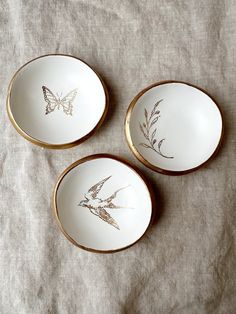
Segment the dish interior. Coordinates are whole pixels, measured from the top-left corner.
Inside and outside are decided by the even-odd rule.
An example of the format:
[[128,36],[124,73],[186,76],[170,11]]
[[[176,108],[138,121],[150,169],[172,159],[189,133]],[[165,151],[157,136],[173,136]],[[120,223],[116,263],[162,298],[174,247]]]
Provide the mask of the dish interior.
[[185,171],[196,167],[208,160],[215,150],[219,143],[222,131],[222,120],[220,112],[218,108],[212,99],[208,95],[196,88],[183,83],[167,83],[153,87],[145,92],[136,102],[131,113],[129,126],[130,138],[135,148],[141,156],[151,164],[161,169],[173,171]]
[[99,251],[116,250],[123,248],[132,244],[140,238],[146,230],[150,221],[152,210],[152,205],[149,191],[146,185],[142,179],[133,169],[121,162],[108,158],[100,158],[85,162],[76,166],[65,175],[60,183],[56,194],[57,214],[63,229],[69,236],[81,246]]
[[[12,82],[10,97],[10,109],[16,123],[24,132],[34,139],[51,144],[65,144],[73,142],[83,137],[96,127],[105,109],[106,98],[103,86],[100,80],[94,71],[83,62],[70,56],[54,55],[38,58],[22,67],[16,75]],[[47,100],[44,98],[46,93]]]

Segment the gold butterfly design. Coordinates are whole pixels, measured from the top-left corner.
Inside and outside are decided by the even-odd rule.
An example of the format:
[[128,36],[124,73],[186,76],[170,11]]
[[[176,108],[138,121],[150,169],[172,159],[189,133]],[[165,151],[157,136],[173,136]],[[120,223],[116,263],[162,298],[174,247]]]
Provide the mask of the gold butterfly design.
[[57,93],[57,96],[55,96],[51,90],[45,86],[42,86],[43,93],[45,102],[47,103],[46,110],[45,114],[48,114],[52,112],[57,108],[59,110],[61,106],[63,108],[63,112],[68,115],[72,115],[73,106],[72,104],[77,94],[77,89],[75,89],[71,91],[65,96],[62,99]]

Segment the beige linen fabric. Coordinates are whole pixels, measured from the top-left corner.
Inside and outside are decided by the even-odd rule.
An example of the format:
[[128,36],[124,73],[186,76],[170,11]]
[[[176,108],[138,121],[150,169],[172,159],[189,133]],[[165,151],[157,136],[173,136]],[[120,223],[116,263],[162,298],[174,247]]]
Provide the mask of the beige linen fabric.
[[[231,314],[236,313],[236,201],[235,197],[236,169],[236,4],[235,0],[151,0],[147,1],[83,0],[78,1],[0,0],[0,94],[2,107],[0,125],[0,297],[0,312],[4,314],[45,313],[115,314],[120,313],[160,313],[189,314],[210,313]],[[154,184],[161,214],[158,222],[152,226],[144,238],[132,248],[113,255],[99,255],[80,250],[68,242],[58,230],[50,208],[52,189],[57,176],[72,162],[87,155],[101,152],[112,153],[126,158],[138,166]],[[108,86],[110,94],[110,112],[104,124],[95,136],[75,148],[58,151],[39,148],[20,137],[8,120],[5,108],[7,86],[12,75],[17,68],[32,58],[46,53],[66,53],[82,58],[101,74]],[[204,88],[216,98],[224,114],[225,126],[225,136],[223,145],[217,157],[205,167],[189,175],[177,177],[164,176],[146,168],[134,158],[125,141],[123,125],[126,111],[129,103],[138,91],[152,83],[167,79],[184,80]]]

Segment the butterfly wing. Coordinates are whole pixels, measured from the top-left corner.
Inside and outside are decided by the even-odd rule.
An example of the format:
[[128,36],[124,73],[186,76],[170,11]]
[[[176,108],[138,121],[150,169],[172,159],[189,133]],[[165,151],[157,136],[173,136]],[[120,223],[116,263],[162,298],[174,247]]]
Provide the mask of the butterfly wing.
[[64,113],[66,113],[68,115],[72,115],[73,106],[72,103],[74,100],[77,94],[77,89],[75,89],[71,91],[63,98],[62,97],[61,104],[63,108]]
[[45,114],[52,113],[50,112],[54,111],[58,104],[58,101],[56,97],[46,86],[42,86],[43,93],[44,95],[44,99],[46,102],[47,103],[46,110]]

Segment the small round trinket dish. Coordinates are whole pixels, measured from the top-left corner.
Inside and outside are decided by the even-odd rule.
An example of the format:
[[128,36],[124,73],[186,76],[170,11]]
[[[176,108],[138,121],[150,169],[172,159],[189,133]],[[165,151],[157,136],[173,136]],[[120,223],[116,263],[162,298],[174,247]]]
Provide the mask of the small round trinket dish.
[[49,148],[66,148],[71,147],[80,143],[92,135],[102,123],[105,117],[108,107],[108,95],[104,84],[99,76],[83,61],[73,56],[56,54],[57,55],[47,55],[39,57],[23,65],[14,75],[9,85],[7,100],[7,109],[9,117],[13,125],[20,134],[28,140],[35,144]]
[[53,208],[58,225],[65,236],[74,244],[79,247],[93,252],[106,253],[110,253],[122,250],[134,244],[143,236],[151,222],[154,199],[152,190],[143,175],[126,161],[118,157],[106,154],[98,154],[89,156],[75,162],[64,171],[59,178],[54,189],[53,200]]
[[211,96],[201,89],[184,82],[172,81],[164,81],[148,87],[139,93],[132,101],[128,109],[125,122],[126,137],[130,148],[136,157],[145,165],[155,171],[166,174],[175,175],[180,175],[185,174],[197,169],[206,163],[217,151],[221,143],[223,130],[222,116],[218,106]]

